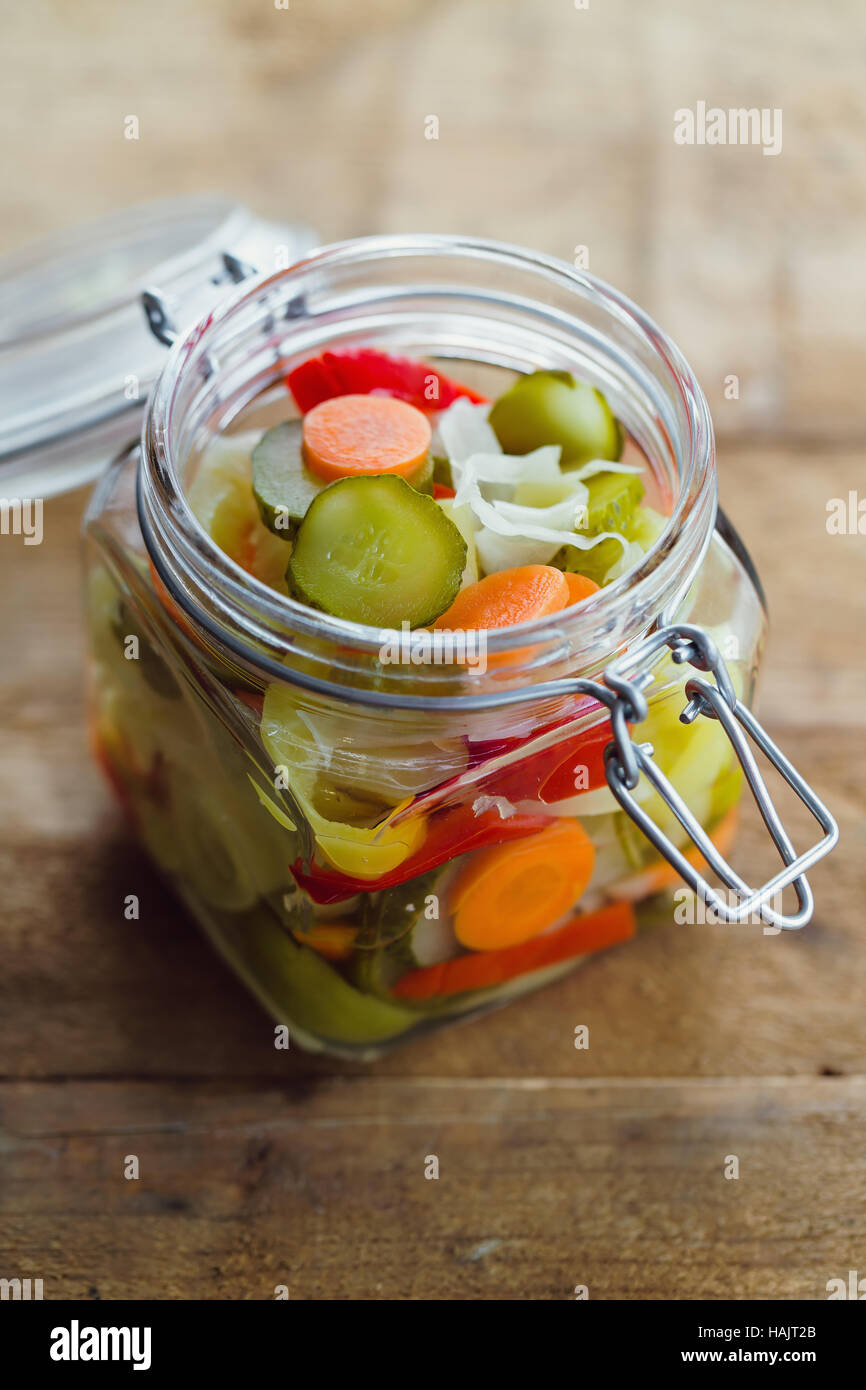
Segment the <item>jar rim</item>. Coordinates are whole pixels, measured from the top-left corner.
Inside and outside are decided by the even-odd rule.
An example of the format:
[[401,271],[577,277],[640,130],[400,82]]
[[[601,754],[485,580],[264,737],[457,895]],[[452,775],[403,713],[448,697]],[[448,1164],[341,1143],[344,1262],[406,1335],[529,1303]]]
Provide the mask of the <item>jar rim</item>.
[[[371,236],[321,247],[287,269],[245,281],[172,346],[149,403],[143,423],[138,495],[142,531],[156,568],[188,615],[256,666],[278,671],[281,679],[293,681],[291,669],[262,657],[261,642],[268,646],[279,631],[325,641],[369,655],[382,646],[382,630],[319,612],[271,589],[245,573],[214,542],[195,517],[187,501],[172,444],[178,425],[181,382],[196,369],[205,379],[214,369],[212,358],[217,343],[255,312],[273,317],[276,300],[288,307],[282,338],[290,346],[293,323],[304,323],[305,290],[348,268],[440,257],[530,275],[538,287],[537,309],[561,323],[568,317],[545,306],[544,287],[592,304],[644,349],[664,376],[680,408],[682,465],[678,477],[678,493],[663,532],[637,566],[556,619],[544,618],[487,633],[487,652],[494,654],[526,646],[526,642],[567,644],[573,652],[596,650],[605,637],[614,638],[611,653],[625,636],[638,636],[662,611],[670,612],[690,588],[712,536],[717,507],[713,429],[705,396],[683,355],[657,324],[626,296],[593,275],[556,258],[502,242],[462,235]],[[344,694],[341,684],[311,678],[313,684]],[[418,706],[419,700],[406,692],[395,703]],[[444,695],[437,704],[446,707],[454,698]]]

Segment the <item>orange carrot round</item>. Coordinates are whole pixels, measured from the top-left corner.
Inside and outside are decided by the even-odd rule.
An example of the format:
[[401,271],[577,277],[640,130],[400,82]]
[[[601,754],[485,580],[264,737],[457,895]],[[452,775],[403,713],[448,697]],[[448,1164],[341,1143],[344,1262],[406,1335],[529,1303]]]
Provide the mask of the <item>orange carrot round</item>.
[[569,590],[565,575],[555,567],[547,565],[528,565],[494,573],[462,589],[450,607],[435,620],[435,628],[470,630],[501,628],[547,616],[563,609],[568,602]]
[[582,827],[575,820],[558,820],[537,833],[513,842],[479,851],[464,865],[453,886],[451,897],[455,936],[468,949],[487,951],[516,945],[541,933],[575,904],[590,881],[594,862],[594,845]]
[[568,586],[569,594],[566,606],[571,606],[584,600],[599,590],[600,586],[593,580],[586,576],[575,573],[565,572],[564,577]]
[[634,910],[629,903],[621,902],[605,907],[594,913],[577,915],[558,929],[521,944],[496,951],[472,953],[441,963],[409,972],[398,981],[393,990],[394,995],[402,999],[422,1001],[495,986],[533,971],[547,968],[632,938],[637,930]]
[[431,441],[431,427],[425,415],[414,406],[398,399],[368,395],[342,395],[323,401],[303,417],[304,456],[308,467],[319,476],[330,480],[350,476],[387,473],[409,476],[424,463]]
[[329,960],[339,961],[348,959],[351,955],[358,929],[355,925],[334,921],[317,923],[306,931],[297,931],[294,935],[299,944],[310,947]]

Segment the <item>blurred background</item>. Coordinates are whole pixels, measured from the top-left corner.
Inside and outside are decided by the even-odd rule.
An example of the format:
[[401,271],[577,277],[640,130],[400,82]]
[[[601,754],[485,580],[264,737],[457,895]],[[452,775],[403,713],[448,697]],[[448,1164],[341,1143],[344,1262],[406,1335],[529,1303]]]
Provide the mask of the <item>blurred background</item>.
[[[816,920],[805,932],[769,946],[759,933],[662,926],[501,1015],[436,1036],[366,1069],[274,1052],[268,1022],[205,947],[120,826],[85,749],[78,536],[85,491],[47,503],[43,546],[0,538],[0,1092],[3,1216],[14,1270],[46,1278],[46,1297],[259,1297],[291,1277],[293,1297],[564,1297],[588,1279],[594,1297],[823,1297],[826,1278],[863,1266],[866,1039],[862,893],[866,844],[863,537],[827,535],[827,501],[863,487],[866,428],[866,8],[857,0],[725,0],[416,0],[152,0],[0,1],[5,61],[0,94],[0,254],[93,216],[152,199],[203,191],[225,192],[277,221],[303,220],[325,241],[376,232],[462,232],[525,244],[581,264],[635,298],[678,342],[704,384],[718,429],[721,499],[753,552],[769,595],[772,623],[761,714],[842,822],[842,849],[815,870]],[[674,112],[698,105],[780,109],[782,149],[675,144]],[[142,1185],[115,1181],[131,1132],[148,1162]],[[747,879],[768,867],[762,835],[744,831],[738,853]],[[424,1183],[419,1155],[442,1151],[454,1183]],[[717,1175],[730,1148],[743,1155],[750,1181],[725,1184]],[[119,903],[134,890],[146,908],[135,930],[121,920]],[[591,1026],[592,1051],[574,1052],[574,1023]]]
[[[326,240],[374,232],[457,231],[515,241],[572,260],[575,247],[587,247],[590,269],[634,297],[676,338],[702,379],[721,435],[782,433],[823,443],[865,430],[866,393],[850,388],[866,373],[866,216],[864,167],[866,12],[858,0],[839,0],[828,10],[806,0],[664,0],[591,0],[584,10],[569,0],[293,0],[282,10],[270,0],[150,0],[146,6],[57,0],[2,1],[4,47],[9,57],[0,94],[5,169],[0,249],[9,249],[72,222],[146,199],[202,190],[224,191],[277,219],[304,219]],[[766,157],[759,147],[676,146],[673,113],[701,100],[709,106],[782,108],[782,154]],[[724,378],[734,372],[740,379],[740,400],[724,400]],[[140,139],[124,139],[124,118],[138,117]],[[438,140],[425,139],[427,117],[438,117]]]

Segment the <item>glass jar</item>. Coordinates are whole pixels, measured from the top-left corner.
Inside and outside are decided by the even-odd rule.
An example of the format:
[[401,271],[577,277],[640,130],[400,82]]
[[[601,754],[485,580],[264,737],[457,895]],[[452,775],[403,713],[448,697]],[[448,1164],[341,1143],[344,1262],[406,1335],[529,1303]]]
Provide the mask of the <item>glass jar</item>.
[[215,303],[241,263],[275,266],[290,264],[313,245],[313,234],[304,227],[266,222],[241,205],[218,195],[198,195],[138,205],[62,233],[0,260],[0,496],[43,499],[93,480],[118,453],[139,435],[144,404],[164,362],[164,348],[149,331],[141,302],[142,292],[153,282],[183,310],[183,327],[194,322]]
[[[636,903],[688,877],[704,891],[699,848],[717,869],[732,840],[744,762],[730,708],[746,718],[753,703],[767,622],[760,584],[741,543],[718,511],[712,426],[703,394],[677,349],[635,306],[592,277],[553,260],[499,244],[438,236],[364,239],[323,249],[287,271],[242,285],[172,347],[147,410],[141,446],[117,458],[95,493],[85,522],[93,748],[140,838],[218,949],[279,1023],[305,1048],[370,1059],[402,1038],[487,1009],[545,983],[634,933]],[[486,661],[437,662],[419,634],[389,634],[313,611],[263,583],[267,545],[242,569],[198,522],[188,499],[203,458],[221,449],[228,472],[249,455],[249,431],[293,416],[286,372],[322,350],[359,344],[424,359],[493,397],[527,370],[563,369],[601,389],[647,467],[667,525],[637,565],[586,601],[555,616],[487,634]],[[466,865],[473,865],[474,912],[501,918],[497,949],[477,948],[455,925],[468,900]],[[223,520],[251,540],[256,507],[248,487]],[[514,905],[527,900],[553,918],[526,937]],[[727,696],[720,711],[695,682],[710,668]],[[563,902],[576,855],[587,867],[578,900]],[[803,883],[787,838],[774,832],[790,882]],[[736,887],[734,915],[770,903]]]

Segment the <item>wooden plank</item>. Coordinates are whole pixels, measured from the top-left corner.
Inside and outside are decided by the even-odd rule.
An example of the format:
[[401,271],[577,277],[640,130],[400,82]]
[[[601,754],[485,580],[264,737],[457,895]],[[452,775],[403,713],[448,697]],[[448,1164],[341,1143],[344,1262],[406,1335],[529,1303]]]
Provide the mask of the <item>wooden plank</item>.
[[[291,1298],[570,1299],[581,1283],[593,1298],[824,1298],[828,1280],[861,1267],[866,1209],[864,1079],[609,1083],[450,1079],[436,1081],[361,1079],[295,1088],[176,1084],[19,1084],[0,1086],[5,1177],[2,1198],[8,1268],[45,1281],[45,1297],[271,1299],[276,1284],[288,1284]],[[122,1176],[129,1154],[139,1158],[139,1180]],[[431,1154],[438,1159],[439,1179],[424,1178]],[[734,1156],[739,1178],[725,1178]]]

